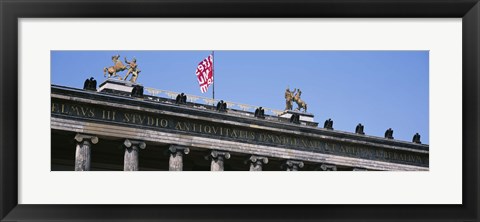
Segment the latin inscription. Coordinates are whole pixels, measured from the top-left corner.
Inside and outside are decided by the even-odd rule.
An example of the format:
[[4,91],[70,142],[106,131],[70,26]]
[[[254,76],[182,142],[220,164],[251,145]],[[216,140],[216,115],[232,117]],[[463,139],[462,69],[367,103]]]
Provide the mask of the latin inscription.
[[163,128],[183,132],[195,133],[217,137],[226,138],[248,142],[253,142],[268,145],[277,145],[309,151],[375,160],[379,160],[420,165],[428,165],[428,156],[422,156],[405,152],[393,152],[388,150],[368,147],[364,146],[346,145],[318,140],[304,137],[290,136],[272,133],[259,130],[246,129],[227,127],[206,122],[204,123],[185,120],[181,120],[165,117],[129,112],[125,112],[117,110],[73,104],[52,102],[51,107],[51,112],[57,114],[100,120],[110,121],[156,128]]

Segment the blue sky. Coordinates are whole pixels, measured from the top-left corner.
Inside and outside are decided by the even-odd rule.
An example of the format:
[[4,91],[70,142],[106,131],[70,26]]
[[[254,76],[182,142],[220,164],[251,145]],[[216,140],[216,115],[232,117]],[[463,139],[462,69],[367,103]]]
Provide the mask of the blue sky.
[[[382,137],[387,128],[393,128],[395,140],[411,141],[414,134],[418,132],[421,136],[422,143],[429,144],[429,51],[215,51],[215,98],[269,108],[283,110],[285,106],[284,92],[287,87],[302,89],[302,98],[308,105],[308,112],[314,115],[321,128],[325,119],[332,118],[335,130],[353,132],[357,123],[363,123],[366,134]],[[212,51],[51,51],[51,84],[82,88],[85,78],[93,77],[100,83],[104,80],[102,68],[112,66],[111,55],[120,54],[122,62],[126,56],[130,61],[134,56],[141,72],[137,81],[147,87],[208,97],[212,97],[212,88],[202,95],[194,72],[198,63],[209,55]]]

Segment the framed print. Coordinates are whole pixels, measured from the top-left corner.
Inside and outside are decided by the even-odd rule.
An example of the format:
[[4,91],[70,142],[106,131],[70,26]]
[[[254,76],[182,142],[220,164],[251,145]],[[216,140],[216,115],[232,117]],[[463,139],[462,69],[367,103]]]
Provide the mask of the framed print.
[[321,220],[421,220],[478,221],[478,44],[479,6],[477,1],[321,1],[270,1],[248,2],[222,1],[152,1],[143,2],[39,1],[2,1],[1,6],[2,15],[1,98],[1,204],[1,221],[34,220],[220,220],[273,220],[284,221]]

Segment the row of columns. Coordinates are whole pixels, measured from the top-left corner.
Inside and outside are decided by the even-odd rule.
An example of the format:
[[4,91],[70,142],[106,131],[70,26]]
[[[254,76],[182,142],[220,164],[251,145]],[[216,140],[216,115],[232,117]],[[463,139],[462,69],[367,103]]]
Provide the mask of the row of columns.
[[[75,165],[75,171],[89,171],[91,162],[90,154],[92,145],[98,143],[98,137],[89,135],[77,134],[75,137],[76,144]],[[146,149],[146,143],[142,141],[138,141],[126,139],[123,144],[125,149],[124,160],[124,171],[139,171],[139,149]],[[171,145],[168,150],[169,154],[169,171],[183,171],[183,156],[189,154],[190,149],[187,147],[175,145]],[[205,159],[211,161],[211,171],[224,171],[224,162],[231,157],[230,153],[224,151],[212,150],[209,155],[205,156]],[[252,155],[243,163],[251,165],[249,171],[262,171],[265,164],[268,164],[268,158],[262,156]],[[302,161],[292,160],[287,160],[283,163],[282,168],[287,171],[297,171],[305,166]],[[327,171],[337,171],[337,167],[334,165],[321,164],[316,170]],[[354,171],[366,169],[354,168]]]

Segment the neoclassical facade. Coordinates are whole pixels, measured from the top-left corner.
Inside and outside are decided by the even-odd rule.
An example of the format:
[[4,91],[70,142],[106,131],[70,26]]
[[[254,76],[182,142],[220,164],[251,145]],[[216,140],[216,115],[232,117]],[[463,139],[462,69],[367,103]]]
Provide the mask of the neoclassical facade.
[[395,140],[386,134],[385,138],[366,135],[362,131],[346,132],[335,130],[326,122],[325,127],[318,127],[311,116],[305,115],[297,119],[276,115],[257,115],[259,113],[229,108],[227,102],[225,109],[215,104],[203,104],[187,101],[183,95],[175,99],[143,94],[143,88],[108,80],[96,88],[88,87],[81,89],[51,85],[51,163],[52,171],[66,170],[86,171],[90,170],[159,171],[295,171],[299,170],[316,171],[355,171],[359,170],[390,171],[425,171],[429,169],[429,146],[425,144]]

